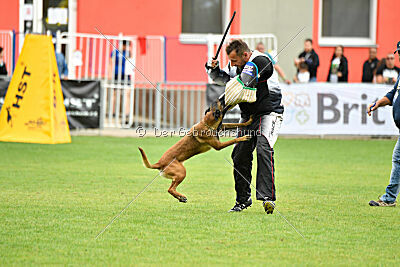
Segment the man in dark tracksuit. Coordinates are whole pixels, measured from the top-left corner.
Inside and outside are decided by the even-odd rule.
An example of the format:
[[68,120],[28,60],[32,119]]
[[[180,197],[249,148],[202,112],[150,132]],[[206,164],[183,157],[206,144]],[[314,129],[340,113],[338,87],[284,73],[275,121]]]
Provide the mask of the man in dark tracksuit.
[[303,61],[304,62],[308,65],[308,69],[310,73],[310,82],[316,82],[317,70],[319,66],[319,58],[317,54],[313,48],[313,43],[311,39],[306,39],[304,42],[304,52],[300,53],[297,59],[295,59],[295,65],[297,69],[298,73],[299,71],[300,65]]
[[274,152],[273,147],[277,139],[278,132],[282,122],[282,115],[284,110],[281,104],[281,93],[279,88],[269,88],[267,81],[272,75],[274,70],[272,62],[266,55],[256,51],[251,51],[248,47],[246,43],[241,40],[232,40],[226,48],[227,55],[230,61],[226,67],[222,70],[218,67],[218,61],[214,60],[207,67],[209,75],[214,81],[220,84],[225,84],[234,77],[240,79],[247,88],[256,88],[256,101],[252,103],[243,102],[239,104],[241,112],[241,122],[247,121],[252,116],[253,122],[248,126],[239,130],[239,135],[243,135],[251,133],[252,137],[249,141],[236,144],[232,153],[232,158],[234,165],[234,173],[236,196],[236,204],[230,211],[235,212],[239,212],[248,207],[252,204],[250,186],[253,155],[254,148],[257,148],[257,179],[256,184],[257,192],[256,196],[257,200],[263,201],[264,210],[268,213],[273,213],[276,198],[275,183]]

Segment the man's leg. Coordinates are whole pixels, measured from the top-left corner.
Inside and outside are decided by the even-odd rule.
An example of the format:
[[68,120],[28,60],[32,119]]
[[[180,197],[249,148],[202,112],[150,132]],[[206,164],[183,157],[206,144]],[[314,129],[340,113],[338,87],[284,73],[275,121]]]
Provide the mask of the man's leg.
[[[228,212],[239,212],[248,207],[252,204],[251,195],[251,190],[249,182],[251,182],[252,159],[253,159],[252,153],[255,147],[256,137],[254,136],[248,141],[237,143],[234,148],[231,156],[233,161],[234,167],[234,174],[236,197],[236,203],[232,209]],[[251,133],[247,132],[253,127],[255,123],[253,122],[250,126],[244,127],[239,130],[238,137]]]
[[[244,203],[250,198],[251,194],[251,190],[249,182],[251,182],[252,178],[251,173],[252,167],[253,153],[255,146],[255,137],[254,137],[248,141],[238,143],[235,145],[231,156],[233,161],[234,167],[234,174],[236,197],[236,201],[239,203]],[[245,176],[246,180],[242,178]],[[240,134],[237,136],[241,136]]]
[[257,177],[256,184],[257,192],[256,196],[257,200],[261,200],[263,201],[267,199],[274,201],[276,200],[275,185],[274,152],[273,148],[271,148],[269,144],[267,139],[263,136],[258,136],[257,139]]
[[272,213],[275,204],[272,202],[276,200],[275,180],[274,155],[273,147],[277,139],[283,118],[282,114],[272,113],[271,114],[262,116],[259,122],[259,127],[260,133],[257,137],[257,180],[256,184],[257,192],[257,200],[265,201],[263,204],[267,213]]
[[400,136],[397,142],[393,151],[392,162],[392,167],[389,185],[387,186],[385,194],[381,196],[381,200],[387,203],[394,203],[399,193],[400,175]]

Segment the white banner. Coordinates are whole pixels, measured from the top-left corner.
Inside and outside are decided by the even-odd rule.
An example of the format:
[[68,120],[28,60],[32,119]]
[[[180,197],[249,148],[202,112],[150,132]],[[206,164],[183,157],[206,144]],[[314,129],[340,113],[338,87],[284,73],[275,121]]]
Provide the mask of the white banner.
[[284,118],[280,134],[321,135],[331,134],[348,135],[399,135],[399,130],[393,122],[391,106],[381,107],[369,117],[366,111],[369,104],[383,97],[394,86],[386,85],[369,84],[317,83],[309,83],[305,84],[297,84],[287,85],[281,84],[283,98],[282,102],[285,107]]

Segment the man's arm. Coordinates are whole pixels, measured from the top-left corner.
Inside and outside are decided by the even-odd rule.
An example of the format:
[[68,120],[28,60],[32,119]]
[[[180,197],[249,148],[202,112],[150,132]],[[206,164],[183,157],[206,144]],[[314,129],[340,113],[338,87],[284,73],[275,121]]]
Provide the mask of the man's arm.
[[385,96],[374,103],[369,105],[367,111],[369,116],[371,116],[371,112],[379,108],[380,107],[388,105],[392,105],[390,104],[392,103],[387,96]]
[[294,59],[294,64],[296,68],[299,68],[299,64],[302,62],[304,62],[304,57],[305,53],[303,52],[301,53],[300,53],[298,57]]
[[338,72],[338,77],[340,77],[347,76],[348,72],[348,63],[346,58],[344,57],[342,57],[341,61],[341,65],[339,67],[340,70]]
[[299,83],[299,81],[297,75],[295,75],[293,79],[294,83]]
[[398,79],[393,89],[386,94],[385,96],[374,103],[369,105],[367,111],[368,115],[371,116],[371,112],[377,109],[382,106],[391,105],[392,105],[395,94],[397,89],[396,89],[398,85],[399,79]]
[[319,58],[317,54],[315,52],[312,57],[313,57],[313,58],[310,63],[310,60],[307,60],[306,63],[308,65],[309,69],[309,71],[312,70],[316,71],[319,65]]
[[206,63],[206,69],[208,74],[213,81],[219,84],[224,85],[230,80],[230,78],[229,74],[224,71],[220,69],[219,64],[220,63],[216,60],[212,60],[211,65],[208,65],[208,63]]
[[319,57],[317,53],[315,53],[315,68],[319,67],[320,63],[319,62]]
[[377,74],[376,77],[376,83],[383,83],[383,76],[379,74]]
[[362,81],[363,83],[366,79],[365,75],[367,71],[367,67],[368,61],[367,59],[363,64],[362,73]]
[[[254,58],[253,63],[255,63],[257,66],[257,73],[261,81],[266,80],[267,80],[272,76],[274,69],[274,67],[270,59],[267,57],[257,56],[259,57]],[[257,82],[255,78],[253,81],[255,81]],[[243,70],[242,73],[243,75]]]

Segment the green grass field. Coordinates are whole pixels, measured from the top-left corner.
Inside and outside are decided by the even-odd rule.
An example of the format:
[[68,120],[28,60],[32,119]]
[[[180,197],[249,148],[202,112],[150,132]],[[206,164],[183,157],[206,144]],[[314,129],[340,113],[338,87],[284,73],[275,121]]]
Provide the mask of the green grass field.
[[293,230],[278,213],[266,215],[259,201],[242,213],[227,213],[234,203],[232,168],[223,158],[230,159],[231,147],[221,151],[211,151],[186,161],[187,178],[177,189],[188,197],[188,204],[180,203],[166,192],[171,182],[160,176],[97,240],[93,239],[158,172],[144,168],[137,147],[143,147],[152,163],[158,160],[167,148],[176,142],[178,138],[132,138],[74,137],[72,144],[47,145],[0,143],[0,265],[46,264],[99,265],[251,265],[264,266],[271,263],[287,265],[394,265],[400,263],[400,208],[373,208],[368,206],[368,201],[383,193],[388,181],[391,168],[391,154],[396,141],[390,140],[353,141],[345,140],[302,140],[280,139],[275,147],[276,159],[277,208],[304,235],[304,239]]

